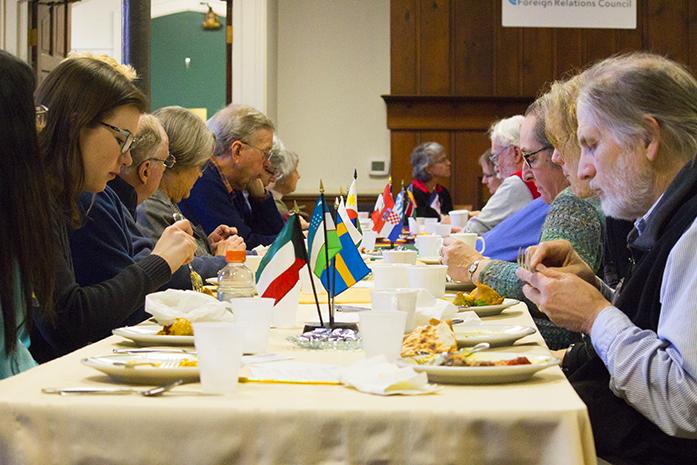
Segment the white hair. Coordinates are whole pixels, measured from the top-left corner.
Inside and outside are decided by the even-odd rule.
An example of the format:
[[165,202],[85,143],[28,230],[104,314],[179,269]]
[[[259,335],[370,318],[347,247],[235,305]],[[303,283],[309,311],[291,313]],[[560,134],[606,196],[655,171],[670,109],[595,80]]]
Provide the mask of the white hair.
[[517,115],[499,120],[492,124],[489,130],[489,134],[491,142],[503,146],[519,146],[520,142],[520,128],[525,116],[521,115]]

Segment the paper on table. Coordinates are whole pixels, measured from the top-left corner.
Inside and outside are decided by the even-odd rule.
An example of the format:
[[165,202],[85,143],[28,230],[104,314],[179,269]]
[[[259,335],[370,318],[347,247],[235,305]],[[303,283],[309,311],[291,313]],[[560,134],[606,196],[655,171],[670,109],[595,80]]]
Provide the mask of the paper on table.
[[329,384],[336,385],[341,384],[339,377],[340,368],[335,365],[318,363],[314,363],[291,361],[284,361],[280,362],[272,362],[261,364],[247,365],[242,368],[240,376],[240,382],[284,383],[299,384]]
[[380,395],[417,395],[434,393],[438,390],[437,386],[429,384],[426,373],[417,373],[410,367],[399,367],[395,364],[387,362],[383,356],[377,356],[357,362],[341,371],[341,382],[362,392]]
[[160,324],[166,325],[174,323],[176,318],[186,318],[192,322],[213,321],[233,321],[233,316],[225,302],[220,302],[213,297],[199,292],[171,289],[146,295],[145,303],[145,311],[153,315]]

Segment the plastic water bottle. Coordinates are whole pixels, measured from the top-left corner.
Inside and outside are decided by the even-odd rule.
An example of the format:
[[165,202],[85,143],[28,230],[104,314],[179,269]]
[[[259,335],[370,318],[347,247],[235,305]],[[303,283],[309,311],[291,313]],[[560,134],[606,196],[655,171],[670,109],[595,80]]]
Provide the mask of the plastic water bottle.
[[246,257],[246,251],[242,250],[228,250],[225,257],[227,265],[220,270],[218,274],[218,300],[223,301],[228,301],[235,298],[252,297],[256,295],[255,277],[251,270],[244,264]]

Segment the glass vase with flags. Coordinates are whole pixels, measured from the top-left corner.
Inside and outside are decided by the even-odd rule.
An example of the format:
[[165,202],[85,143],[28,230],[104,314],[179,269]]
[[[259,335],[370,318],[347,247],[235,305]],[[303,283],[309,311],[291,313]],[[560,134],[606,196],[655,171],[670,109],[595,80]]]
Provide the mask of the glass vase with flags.
[[298,219],[297,213],[289,216],[288,220],[260,262],[256,275],[258,293],[263,297],[274,298],[276,305],[288,294],[299,281],[299,272],[307,262],[307,252],[305,248],[304,237]]

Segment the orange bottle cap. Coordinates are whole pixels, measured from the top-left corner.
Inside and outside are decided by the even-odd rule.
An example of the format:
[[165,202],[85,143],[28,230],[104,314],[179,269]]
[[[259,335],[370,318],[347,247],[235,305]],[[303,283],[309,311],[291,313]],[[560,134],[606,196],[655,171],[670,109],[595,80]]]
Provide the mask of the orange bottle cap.
[[246,250],[227,250],[225,256],[226,262],[232,262],[241,263],[245,262],[246,258]]

